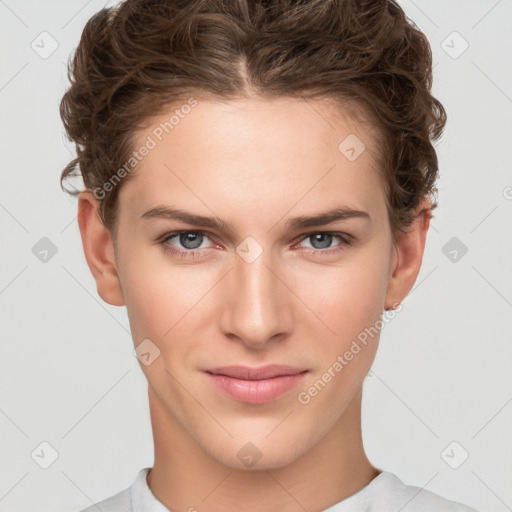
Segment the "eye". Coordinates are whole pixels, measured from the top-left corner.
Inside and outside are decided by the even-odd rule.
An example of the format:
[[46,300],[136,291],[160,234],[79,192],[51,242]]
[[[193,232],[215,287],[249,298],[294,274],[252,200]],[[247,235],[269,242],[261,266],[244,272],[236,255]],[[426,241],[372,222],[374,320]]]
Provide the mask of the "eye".
[[[301,242],[310,241],[311,252],[315,254],[331,254],[343,250],[352,243],[349,236],[343,233],[323,232],[307,233]],[[332,245],[336,238],[340,241],[336,244]],[[307,250],[308,246],[304,246]]]
[[[166,234],[160,242],[166,250],[181,257],[194,257],[196,253],[208,247],[201,247],[205,239],[209,238],[204,232],[198,231],[185,231],[180,231]],[[175,239],[176,243],[170,242]]]
[[330,247],[333,241],[333,234],[327,233],[321,232],[323,233],[318,233],[306,236],[305,240],[311,240],[313,248],[318,249],[325,249]]
[[174,238],[177,238],[177,241],[181,244],[183,248],[192,250],[200,248],[205,237],[204,233],[200,232],[191,231],[185,232],[187,231],[169,235],[164,241],[169,241]]
[[[163,246],[166,251],[183,258],[193,258],[197,256],[201,256],[201,250],[211,247],[203,244],[209,237],[203,231],[185,230],[165,234],[159,243]],[[298,245],[313,255],[330,255],[342,251],[351,245],[351,236],[343,233],[331,232],[313,232],[302,236],[301,242],[310,241],[310,247]],[[338,240],[337,244],[333,245],[333,241]]]

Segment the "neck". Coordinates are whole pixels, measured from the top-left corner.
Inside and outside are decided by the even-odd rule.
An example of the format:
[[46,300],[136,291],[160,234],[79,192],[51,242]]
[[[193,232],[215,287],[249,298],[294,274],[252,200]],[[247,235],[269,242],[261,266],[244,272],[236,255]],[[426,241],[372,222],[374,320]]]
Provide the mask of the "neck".
[[240,470],[220,463],[203,450],[175,418],[170,415],[156,395],[149,389],[149,401],[155,448],[155,462],[147,478],[148,485],[157,499],[174,512],[187,512],[195,509],[213,512],[228,512],[240,510],[240,503],[244,504],[243,509],[248,511],[275,510],[282,512],[305,510],[323,510],[354,494],[367,485],[380,473],[368,460],[364,451],[361,432],[361,407],[362,389],[357,392],[336,424],[312,449],[287,466],[270,470]]

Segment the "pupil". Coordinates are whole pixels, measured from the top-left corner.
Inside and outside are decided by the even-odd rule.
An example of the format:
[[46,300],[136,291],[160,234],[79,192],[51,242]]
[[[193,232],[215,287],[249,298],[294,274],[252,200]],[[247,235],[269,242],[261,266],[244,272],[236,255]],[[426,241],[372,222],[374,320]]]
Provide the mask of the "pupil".
[[180,236],[180,243],[185,247],[189,249],[196,249],[201,245],[202,241],[202,235],[198,233],[182,233]]
[[[313,247],[318,249],[325,248],[329,247],[329,246],[332,241],[332,235],[328,234],[316,234],[318,235],[313,235],[313,244],[312,242]],[[321,244],[318,246],[314,245],[318,242]],[[322,243],[322,238],[324,238],[323,242]]]

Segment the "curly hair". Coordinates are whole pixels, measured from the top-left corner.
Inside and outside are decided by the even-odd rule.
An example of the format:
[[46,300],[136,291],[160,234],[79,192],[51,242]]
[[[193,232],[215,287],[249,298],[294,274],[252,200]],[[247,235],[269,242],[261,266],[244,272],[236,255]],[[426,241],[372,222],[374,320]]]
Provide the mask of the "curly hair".
[[66,190],[62,183],[70,177],[80,175],[87,190],[102,190],[99,215],[104,225],[112,232],[116,231],[117,197],[121,186],[104,186],[130,157],[137,130],[171,104],[192,94],[201,94],[223,99],[233,99],[251,96],[276,97],[329,98],[341,106],[356,105],[359,113],[371,120],[379,135],[378,167],[384,178],[388,214],[393,237],[410,226],[420,200],[427,195],[436,208],[438,161],[433,144],[442,134],[446,121],[446,110],[432,94],[432,55],[428,39],[405,14],[395,0],[126,0],[115,6],[99,10],[86,24],[78,46],[68,66],[69,87],[61,100],[60,113],[69,139],[75,143],[77,156],[62,171],[60,185],[68,194],[77,195],[80,190]]

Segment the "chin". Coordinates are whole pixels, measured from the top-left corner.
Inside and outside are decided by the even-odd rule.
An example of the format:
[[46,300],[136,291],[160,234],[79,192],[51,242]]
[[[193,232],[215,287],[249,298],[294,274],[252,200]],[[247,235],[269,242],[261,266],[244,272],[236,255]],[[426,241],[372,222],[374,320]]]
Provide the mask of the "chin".
[[219,463],[236,470],[257,471],[276,470],[290,465],[302,456],[309,448],[311,437],[309,437],[309,443],[305,442],[296,435],[285,435],[286,442],[283,442],[283,438],[267,439],[263,436],[249,436],[246,431],[243,435],[227,440],[220,444],[218,439],[211,439],[211,443],[200,443],[207,454]]

